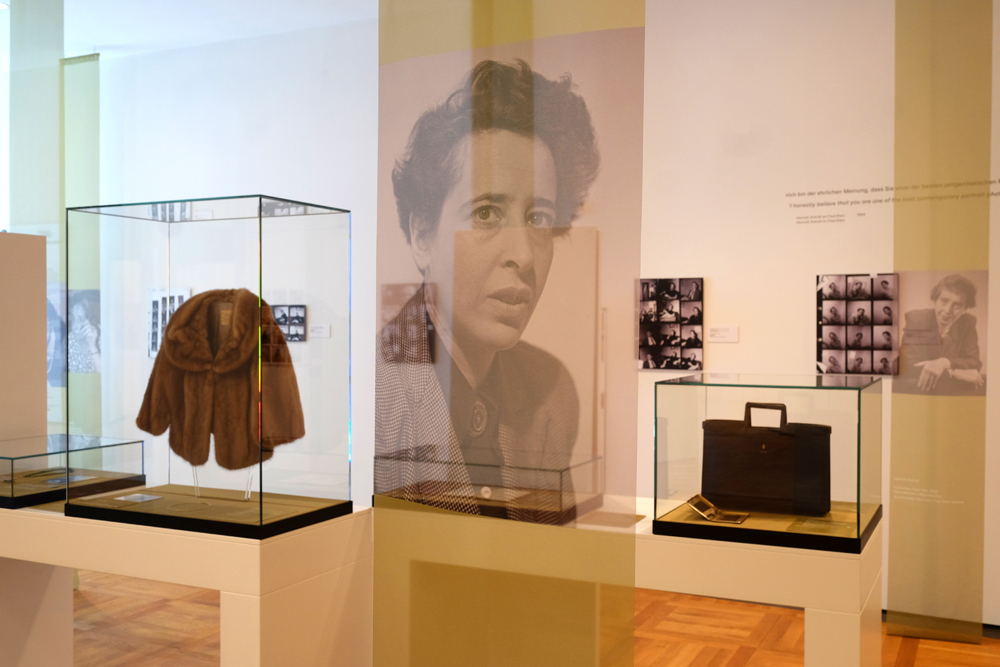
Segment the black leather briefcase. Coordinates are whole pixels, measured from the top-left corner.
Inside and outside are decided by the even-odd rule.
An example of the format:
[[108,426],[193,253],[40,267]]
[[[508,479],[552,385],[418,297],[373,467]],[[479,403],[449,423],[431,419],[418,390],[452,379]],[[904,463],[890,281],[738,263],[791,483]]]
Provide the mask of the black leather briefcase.
[[[702,495],[718,507],[729,510],[819,516],[827,514],[830,509],[830,426],[787,422],[786,405],[773,403],[746,403],[744,420],[704,420],[703,425],[704,438],[703,446]],[[780,428],[751,426],[751,408],[781,410]]]

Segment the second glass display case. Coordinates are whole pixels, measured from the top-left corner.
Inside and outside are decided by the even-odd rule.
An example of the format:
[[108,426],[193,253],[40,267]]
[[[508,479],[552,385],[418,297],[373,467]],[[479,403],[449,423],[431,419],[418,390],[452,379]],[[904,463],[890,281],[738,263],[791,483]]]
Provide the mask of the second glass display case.
[[[565,525],[600,507],[603,501],[603,474],[601,457],[572,463],[564,467],[539,468],[443,462],[435,459],[415,458],[412,462],[424,471],[433,471],[435,483],[430,486],[435,495],[422,494],[423,484],[416,483],[410,488],[395,489],[388,495],[430,505],[443,505],[454,499],[473,498],[479,515],[497,518],[510,518],[552,525]],[[389,477],[399,461],[392,457],[375,456],[375,475]]]
[[697,374],[655,383],[655,534],[852,553],[860,553],[881,517],[881,466],[882,382],[875,377],[759,376],[721,374]]
[[0,507],[14,509],[61,501],[82,496],[121,490],[142,485],[146,482],[143,470],[143,443],[141,439],[132,441],[108,438],[58,434],[0,441]]
[[349,513],[350,215],[348,211],[258,195],[241,197],[78,208],[67,210],[68,432],[146,439],[147,488],[69,498],[67,515],[260,539]]

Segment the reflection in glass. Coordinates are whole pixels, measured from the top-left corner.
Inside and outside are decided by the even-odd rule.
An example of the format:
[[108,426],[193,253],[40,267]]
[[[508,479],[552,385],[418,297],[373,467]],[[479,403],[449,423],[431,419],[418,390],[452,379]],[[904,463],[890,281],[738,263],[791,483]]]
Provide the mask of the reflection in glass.
[[550,81],[521,61],[511,66],[486,59],[475,67],[464,84],[442,104],[425,112],[416,123],[405,151],[393,170],[393,183],[400,224],[424,284],[383,328],[377,341],[376,394],[376,493],[473,514],[490,514],[523,521],[560,524],[574,517],[577,490],[592,491],[591,478],[582,490],[571,488],[580,420],[579,390],[564,363],[551,353],[521,339],[547,284],[557,239],[568,234],[597,172],[599,159],[589,111],[567,77]]

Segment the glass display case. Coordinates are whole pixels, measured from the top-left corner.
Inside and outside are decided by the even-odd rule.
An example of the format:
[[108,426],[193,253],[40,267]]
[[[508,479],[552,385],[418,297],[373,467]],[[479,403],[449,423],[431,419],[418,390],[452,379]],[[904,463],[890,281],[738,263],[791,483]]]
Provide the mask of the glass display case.
[[[474,498],[478,514],[497,518],[510,518],[552,525],[565,525],[602,506],[603,483],[602,458],[575,462],[561,468],[533,468],[465,463],[449,463],[436,460],[415,458],[412,462],[419,469],[432,472],[422,482],[405,489],[394,489],[387,495],[429,505],[448,506],[470,497]],[[393,457],[375,456],[375,477],[388,477],[399,461]]]
[[350,213],[345,210],[258,195],[249,196],[67,209],[66,225],[67,325],[67,419],[69,434],[96,433],[109,437],[145,439],[147,487],[126,493],[95,493],[68,499],[67,515],[261,539],[350,513]]
[[842,377],[820,376],[764,376],[721,374],[695,374],[655,383],[655,512],[653,526],[654,534],[852,553],[860,553],[881,518],[882,381],[868,376]]
[[53,434],[49,435],[0,441],[0,507],[14,509],[60,501],[73,497],[118,491],[145,484],[143,469],[143,440],[131,441],[109,438]]

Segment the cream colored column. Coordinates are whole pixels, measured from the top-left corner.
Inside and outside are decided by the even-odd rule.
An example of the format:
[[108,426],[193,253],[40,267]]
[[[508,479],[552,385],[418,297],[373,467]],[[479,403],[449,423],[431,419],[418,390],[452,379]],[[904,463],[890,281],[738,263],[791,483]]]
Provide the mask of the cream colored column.
[[286,665],[309,667],[364,667],[372,664],[372,560],[370,556],[359,561],[263,596],[223,592],[221,596],[221,667],[280,667]]
[[[889,634],[977,642],[982,635],[984,516],[987,405],[985,396],[943,396],[902,393],[897,383],[892,398],[892,430],[889,508],[887,615]],[[991,178],[991,138],[993,0],[896,0],[895,187],[964,182],[988,182]],[[894,262],[905,297],[908,272],[949,272],[981,271],[989,268],[990,196],[956,199],[919,199],[894,204]],[[947,501],[938,503],[913,498],[914,486]],[[988,194],[990,187],[982,186],[979,195]]]
[[223,591],[221,595],[221,667],[366,667],[372,664],[373,637],[372,510],[335,520],[323,527],[265,541],[261,546],[260,594]]
[[[45,412],[46,396],[45,309],[45,241],[44,237],[19,234],[0,234],[0,312],[16,315],[17,325],[0,328],[0,440],[46,434]],[[64,567],[0,558],[0,664],[13,667],[70,667],[73,659],[73,620],[72,571]]]
[[227,592],[223,591],[220,596],[220,667],[261,667],[261,596]]
[[807,608],[805,612],[805,664],[809,667],[842,667],[856,664],[860,667],[879,667],[881,663],[881,572],[872,587],[861,613],[848,613]]
[[4,558],[0,558],[0,624],[0,663],[6,667],[71,667],[73,663],[73,612],[72,569]]
[[[99,203],[100,149],[100,66],[98,53],[61,61],[63,98],[63,191],[65,207],[89,206]],[[103,392],[101,372],[91,373],[74,373],[67,393],[69,428],[72,434],[103,435],[102,402]],[[72,239],[62,239],[63,243],[72,242],[68,249],[68,257],[73,269],[72,280],[66,283],[69,290],[101,290],[99,224],[85,227],[77,226]],[[64,213],[60,213],[60,225],[64,223]],[[59,424],[58,430],[63,430],[66,426]]]
[[18,234],[0,234],[0,310],[17,324],[0,327],[0,406],[0,440],[44,435],[46,431],[45,413],[46,399],[45,241],[44,237]]

